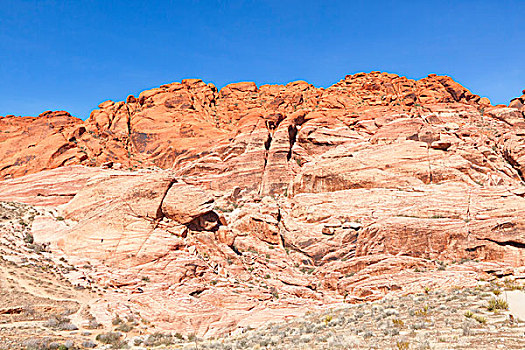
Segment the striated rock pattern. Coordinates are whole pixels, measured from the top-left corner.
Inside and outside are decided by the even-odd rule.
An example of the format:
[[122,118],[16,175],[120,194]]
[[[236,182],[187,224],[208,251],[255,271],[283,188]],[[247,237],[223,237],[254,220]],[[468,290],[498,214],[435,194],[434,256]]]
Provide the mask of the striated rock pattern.
[[143,92],[137,97],[129,96],[125,102],[106,101],[84,122],[64,112],[47,112],[36,118],[5,117],[0,119],[1,127],[0,176],[11,177],[72,164],[99,166],[109,162],[121,163],[125,168],[142,168],[150,166],[178,169],[181,175],[198,176],[198,182],[207,183],[210,188],[222,189],[242,183],[246,189],[255,189],[263,195],[285,190],[303,164],[310,162],[312,158],[340,145],[365,146],[391,144],[403,139],[426,143],[431,149],[444,150],[453,147],[459,152],[481,147],[498,148],[497,154],[523,175],[524,156],[522,147],[524,122],[523,96],[512,101],[509,107],[491,106],[489,101],[471,93],[448,77],[432,75],[417,81],[386,73],[353,74],[325,90],[300,81],[282,85],[265,85],[258,87],[253,83],[233,83],[218,91],[214,86],[195,79],[189,79]]
[[166,85],[127,98],[126,102],[103,102],[85,123],[63,112],[48,112],[38,118],[0,117],[0,177],[0,200],[11,200],[55,208],[63,220],[35,219],[32,229],[36,242],[49,242],[51,249],[90,263],[89,280],[109,289],[93,308],[128,311],[152,321],[161,329],[209,336],[300,313],[338,301],[354,303],[379,299],[385,295],[419,292],[428,287],[474,286],[478,278],[522,274],[525,261],[525,95],[512,101],[509,106],[492,106],[488,99],[475,95],[448,77],[432,75],[417,81],[385,73],[354,74],[324,90],[302,81],[281,85],[230,84],[219,91],[212,85],[195,79]]

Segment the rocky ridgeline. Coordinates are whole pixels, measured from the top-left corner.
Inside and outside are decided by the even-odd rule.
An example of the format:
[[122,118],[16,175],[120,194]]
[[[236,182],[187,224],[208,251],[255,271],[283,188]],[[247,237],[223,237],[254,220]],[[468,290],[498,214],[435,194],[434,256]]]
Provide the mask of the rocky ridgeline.
[[17,176],[66,165],[80,164],[93,166],[111,162],[121,163],[125,168],[143,168],[149,166],[164,168],[176,167],[187,174],[210,175],[224,174],[223,178],[208,180],[218,186],[243,183],[267,193],[283,190],[302,164],[336,146],[368,142],[373,144],[390,143],[401,137],[434,145],[432,149],[441,149],[466,143],[490,148],[496,144],[512,166],[523,172],[523,151],[519,147],[522,135],[525,95],[512,101],[510,106],[491,106],[489,100],[475,95],[448,77],[432,75],[417,81],[392,74],[374,72],[351,75],[325,90],[301,81],[280,85],[265,85],[258,87],[253,83],[232,83],[219,91],[214,86],[195,79],[189,79],[142,92],[137,98],[129,96],[125,102],[106,101],[84,122],[64,112],[45,112],[36,118],[8,116],[0,119],[2,147],[0,151],[0,176]]
[[[231,84],[220,90],[199,80],[185,80],[128,97],[126,102],[103,102],[85,123],[62,112],[48,112],[37,118],[0,117],[0,176],[0,200],[28,203],[56,214],[35,216],[29,229],[35,244],[45,244],[51,255],[64,256],[77,267],[89,266],[67,280],[90,290],[98,297],[87,297],[91,317],[111,331],[114,317],[137,320],[125,337],[161,332],[202,337],[222,336],[273,321],[325,310],[328,304],[358,304],[432,290],[449,293],[451,289],[474,287],[481,281],[504,276],[519,281],[525,272],[525,136],[524,97],[516,99],[508,106],[492,106],[488,100],[473,94],[449,78],[435,75],[416,81],[390,74],[374,72],[355,74],[324,90],[301,81],[282,85]],[[88,325],[91,319],[78,317],[76,326]]]

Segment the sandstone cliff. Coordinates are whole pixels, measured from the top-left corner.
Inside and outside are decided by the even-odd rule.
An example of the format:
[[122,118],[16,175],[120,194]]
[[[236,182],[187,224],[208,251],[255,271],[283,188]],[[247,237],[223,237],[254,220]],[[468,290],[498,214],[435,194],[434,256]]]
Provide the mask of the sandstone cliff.
[[[0,176],[0,200],[14,200],[35,205],[57,208],[61,219],[37,218],[32,228],[35,239],[70,257],[87,259],[94,268],[84,272],[88,280],[110,289],[93,305],[140,314],[164,329],[211,335],[240,326],[246,327],[273,318],[299,314],[313,307],[344,301],[353,303],[378,299],[384,295],[475,284],[480,277],[520,274],[525,263],[525,95],[506,106],[492,106],[487,98],[478,97],[448,77],[432,75],[417,81],[385,73],[354,74],[324,90],[301,81],[282,85],[231,84],[220,90],[199,80],[187,80],[129,96],[125,102],[103,102],[84,123],[64,112],[48,112],[37,118],[0,117]],[[101,311],[99,319],[110,318]]]

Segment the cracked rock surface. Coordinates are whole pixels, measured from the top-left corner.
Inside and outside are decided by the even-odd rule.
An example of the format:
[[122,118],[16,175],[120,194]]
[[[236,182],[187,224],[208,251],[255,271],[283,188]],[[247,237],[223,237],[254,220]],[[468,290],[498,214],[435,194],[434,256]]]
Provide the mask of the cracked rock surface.
[[[179,346],[192,334],[202,338],[222,336],[312,312],[323,312],[328,306],[379,303],[387,297],[399,304],[409,295],[436,290],[434,304],[444,294],[504,278],[519,286],[525,271],[525,119],[520,97],[508,106],[494,106],[450,79],[435,75],[416,81],[383,72],[353,74],[324,90],[301,81],[282,85],[231,84],[220,90],[197,79],[164,85],[123,101],[102,103],[84,123],[64,112],[47,112],[37,118],[0,117],[0,185],[2,257],[6,275],[28,268],[28,261],[39,269],[62,271],[42,278],[55,285],[45,295],[24,279],[9,278],[2,288],[31,294],[39,306],[32,317],[13,293],[0,313],[16,336],[19,320],[67,341],[69,323],[88,333],[83,342],[109,331],[120,331],[119,342],[147,344],[146,336],[159,332],[171,337],[180,332]],[[289,338],[307,344],[315,341],[308,332]],[[358,332],[354,343],[366,347],[367,336]],[[339,345],[338,331],[330,332],[325,340]],[[513,334],[508,346],[517,344]]]

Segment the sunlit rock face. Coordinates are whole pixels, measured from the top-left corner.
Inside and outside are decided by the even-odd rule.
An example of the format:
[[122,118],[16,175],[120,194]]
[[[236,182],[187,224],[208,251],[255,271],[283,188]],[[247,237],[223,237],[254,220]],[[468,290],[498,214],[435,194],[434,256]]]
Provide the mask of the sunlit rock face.
[[49,242],[52,252],[90,261],[91,269],[82,271],[95,285],[107,287],[104,297],[93,302],[93,310],[114,309],[138,313],[161,329],[210,335],[302,313],[313,308],[344,301],[354,303],[378,299],[387,294],[418,292],[429,285],[438,288],[473,285],[488,274],[513,274],[525,264],[525,137],[524,96],[513,100],[509,106],[492,106],[487,98],[478,97],[448,77],[432,75],[417,81],[385,73],[354,74],[324,90],[302,81],[281,85],[230,84],[219,91],[212,85],[194,79],[166,85],[127,98],[126,102],[104,101],[85,122],[62,112],[47,112],[37,118],[0,117],[0,177],[0,200],[22,202],[55,209],[62,220],[36,219],[32,231],[36,241]]

